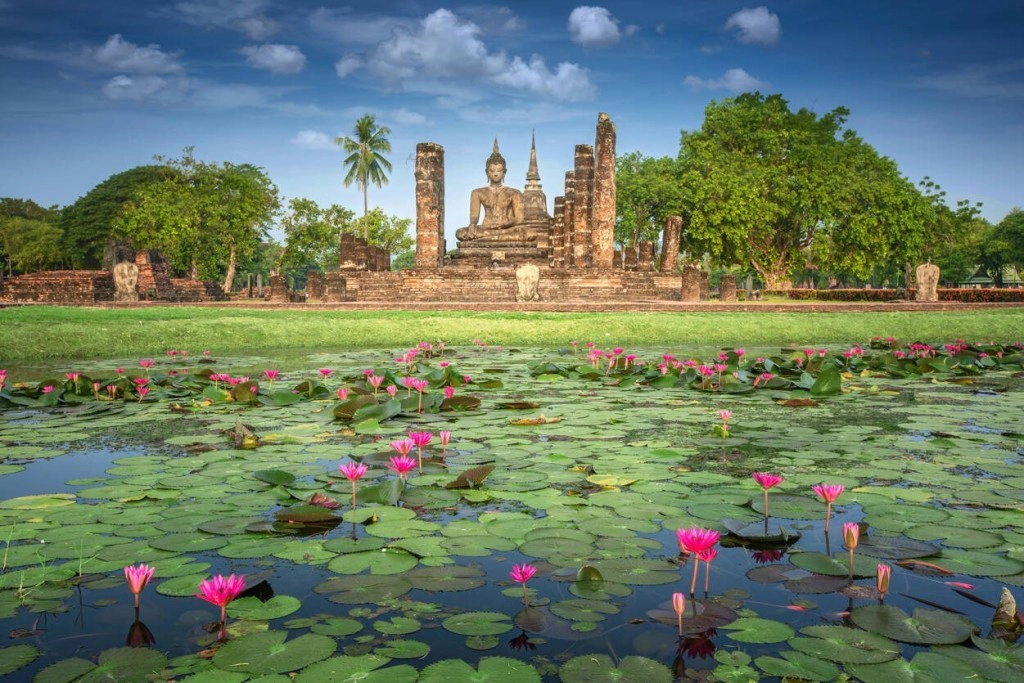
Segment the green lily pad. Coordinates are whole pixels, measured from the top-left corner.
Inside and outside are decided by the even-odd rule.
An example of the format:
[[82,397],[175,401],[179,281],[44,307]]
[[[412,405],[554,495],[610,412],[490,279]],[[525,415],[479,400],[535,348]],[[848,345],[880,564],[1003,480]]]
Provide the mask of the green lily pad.
[[416,556],[404,550],[393,548],[384,548],[377,551],[351,553],[339,556],[328,562],[327,567],[330,571],[341,574],[358,574],[366,570],[375,575],[400,574],[415,567],[419,561]]
[[540,683],[542,677],[530,664],[515,659],[504,657],[482,657],[476,669],[463,660],[447,659],[431,664],[420,673],[419,683],[449,683],[455,681],[474,681],[492,683]]
[[241,671],[252,674],[272,674],[298,670],[325,659],[334,653],[337,643],[333,638],[317,634],[306,634],[287,641],[288,631],[268,631],[244,636],[235,640],[229,641],[219,648],[213,658],[213,664],[224,671]]
[[417,589],[428,591],[463,591],[475,589],[485,585],[485,573],[481,568],[466,566],[447,566],[445,567],[428,567],[418,568],[408,572],[403,576]]
[[619,613],[619,608],[608,602],[598,600],[582,599],[566,599],[550,605],[549,610],[558,617],[572,621],[582,621],[593,622],[605,620],[606,615]]
[[947,680],[971,680],[978,676],[977,671],[968,663],[933,652],[919,652],[909,661],[900,659],[878,664],[863,664],[849,665],[845,667],[849,673],[864,683],[935,683]]
[[74,682],[100,683],[114,681],[128,683],[146,678],[156,674],[167,665],[167,657],[161,652],[146,648],[123,647],[106,650],[100,653],[97,666]]
[[[829,557],[821,553],[807,552],[805,553],[791,553],[789,559],[796,566],[814,573],[835,576],[849,576],[849,553],[837,553]],[[853,558],[853,576],[859,578],[870,577],[875,575],[877,571],[877,559],[859,555],[855,552]]]
[[900,656],[900,649],[897,643],[883,636],[865,631],[841,626],[811,626],[803,628],[800,633],[810,637],[797,637],[790,640],[789,645],[795,650],[824,660],[847,664],[860,664],[879,663],[895,659]]
[[35,646],[27,644],[17,644],[0,648],[0,675],[6,675],[14,672],[28,665],[38,657],[39,651]]
[[430,646],[420,641],[400,639],[387,641],[384,645],[375,648],[374,653],[378,655],[395,659],[420,659],[427,656],[430,650]]
[[755,664],[769,675],[778,677],[784,680],[820,681],[831,681],[837,679],[839,675],[839,669],[832,663],[798,652],[786,651],[781,653],[781,658],[763,656],[756,659]]
[[[825,516],[822,503],[813,497],[788,494],[769,494],[769,513],[772,518],[814,520],[821,519]],[[763,496],[755,496],[751,502],[751,507],[757,512],[763,515],[764,500]]]
[[777,621],[754,617],[743,617],[733,622],[719,627],[727,631],[726,636],[734,641],[749,643],[776,643],[788,640],[796,634],[789,625]]
[[501,634],[511,630],[513,626],[508,615],[496,612],[467,612],[462,614],[458,614],[444,620],[442,624],[445,629],[456,634],[468,636],[493,635]]
[[328,600],[340,604],[384,603],[395,599],[412,590],[412,584],[401,575],[359,575],[330,579],[314,587],[314,591],[318,593],[329,593]]
[[990,548],[1003,545],[1005,541],[1002,535],[995,532],[963,527],[923,524],[909,528],[904,532],[906,536],[922,541],[940,540],[946,546],[966,549],[985,548]]
[[33,679],[33,683],[69,683],[78,680],[98,665],[85,659],[79,658],[68,658],[55,663],[39,671]]
[[1015,683],[1024,677],[1024,648],[1019,644],[1011,644],[1001,640],[992,640],[975,637],[972,640],[977,649],[960,646],[935,647],[931,650],[938,656],[970,667],[977,676],[1005,683]]
[[854,623],[865,630],[881,634],[896,641],[923,645],[946,644],[957,644],[969,639],[978,628],[966,617],[944,611],[920,608],[915,609],[912,616],[896,607],[884,605],[869,605],[852,610],[851,617]]
[[631,585],[655,585],[671,583],[679,581],[679,568],[664,560],[644,559],[613,559],[593,562],[593,565],[607,581]]
[[387,621],[379,620],[374,622],[373,628],[379,632],[386,635],[404,635],[414,633],[422,628],[421,623],[417,620],[412,618],[400,616],[396,616]]
[[276,595],[264,602],[255,597],[247,597],[234,600],[228,607],[228,614],[234,618],[248,620],[269,620],[283,617],[298,611],[301,607],[301,601],[293,596],[281,595]]
[[663,664],[654,660],[639,656],[626,656],[618,664],[605,654],[589,654],[575,657],[562,665],[559,671],[560,680],[564,683],[598,683],[603,682],[612,683],[624,681],[642,681],[646,683],[671,683],[674,679],[671,670]]
[[384,667],[391,659],[375,653],[361,656],[338,656],[329,658],[311,665],[302,671],[295,679],[295,683],[351,682],[372,683],[412,683],[418,679],[416,669],[406,665]]
[[342,637],[355,634],[362,630],[363,624],[358,620],[341,617],[332,617],[321,623],[316,623],[309,628],[312,632],[324,635],[338,637]]
[[953,572],[970,576],[987,577],[1008,576],[1024,572],[1024,563],[1002,556],[981,551],[955,550],[944,550],[939,558],[933,561],[937,564]]
[[868,536],[860,538],[856,551],[857,553],[880,559],[893,560],[914,559],[937,554],[941,551],[938,546],[898,536],[885,536],[877,534],[873,534]]

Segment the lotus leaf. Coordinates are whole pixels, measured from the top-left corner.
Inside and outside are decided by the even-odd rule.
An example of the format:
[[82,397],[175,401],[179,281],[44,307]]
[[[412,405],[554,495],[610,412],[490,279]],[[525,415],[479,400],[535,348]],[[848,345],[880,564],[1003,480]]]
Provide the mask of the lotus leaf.
[[562,665],[559,671],[560,680],[564,683],[584,683],[630,681],[643,681],[647,683],[671,683],[674,678],[670,669],[659,662],[641,656],[627,656],[617,663],[605,654],[589,654],[575,657]]
[[508,616],[502,613],[494,612],[467,612],[444,619],[442,626],[447,630],[460,635],[472,636],[491,635],[497,635],[507,632],[513,628]]
[[845,664],[858,664],[879,663],[898,658],[901,653],[898,644],[884,636],[842,626],[811,626],[803,628],[800,633],[810,637],[797,637],[790,640],[789,644],[793,649],[818,658]]
[[212,661],[218,668],[228,671],[242,671],[253,674],[272,674],[298,670],[329,657],[336,650],[336,641],[332,638],[317,634],[308,634],[286,641],[288,635],[287,631],[268,631],[249,635],[230,641],[218,649]]
[[726,636],[734,641],[749,643],[774,643],[786,641],[793,637],[795,633],[789,625],[776,621],[754,617],[745,617],[719,627],[727,631]]
[[799,652],[787,651],[780,654],[782,658],[768,657],[759,657],[754,661],[757,666],[771,676],[775,676],[787,680],[824,681],[833,681],[839,676],[839,669],[832,663]]
[[941,683],[948,680],[970,680],[977,677],[977,673],[971,665],[933,652],[919,652],[909,661],[900,659],[878,664],[865,664],[849,665],[845,667],[849,673],[865,683]]

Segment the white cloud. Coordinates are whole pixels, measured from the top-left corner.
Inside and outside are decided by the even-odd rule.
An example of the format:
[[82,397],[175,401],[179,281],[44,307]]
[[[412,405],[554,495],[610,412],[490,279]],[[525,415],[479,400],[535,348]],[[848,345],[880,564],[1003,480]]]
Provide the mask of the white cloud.
[[346,54],[334,64],[335,70],[339,78],[344,78],[361,68],[364,64],[363,58],[357,55],[351,54]]
[[189,24],[199,26],[225,28],[242,32],[254,40],[262,40],[273,34],[277,28],[276,23],[264,15],[263,11],[269,4],[268,0],[186,0],[175,5],[179,18]]
[[1024,99],[1024,60],[1011,60],[1002,62],[963,65],[946,72],[932,74],[918,78],[913,82],[915,86],[955,96],[969,98]]
[[316,150],[326,150],[337,151],[341,148],[334,144],[332,137],[320,130],[301,130],[291,141],[295,145],[305,149]]
[[459,6],[459,13],[477,25],[484,34],[494,34],[521,30],[526,27],[526,23],[515,14],[511,8],[503,6],[497,7],[487,5]]
[[406,126],[422,126],[429,125],[428,119],[422,114],[403,108],[399,108],[386,113],[386,117],[398,124]]
[[187,104],[198,108],[213,110],[225,110],[241,108],[266,109],[295,116],[304,116],[323,115],[322,109],[314,105],[297,104],[282,99],[294,89],[281,87],[254,86],[235,83],[223,83],[212,81],[192,80],[192,91]]
[[167,103],[180,101],[186,94],[189,86],[188,79],[177,77],[166,78],[162,76],[152,75],[131,76],[122,74],[114,77],[101,88],[102,92],[111,100],[120,101],[132,101],[139,102],[149,100],[155,100]]
[[755,78],[739,67],[727,70],[720,79],[703,79],[693,75],[688,75],[684,80],[684,84],[695,89],[726,90],[736,93],[740,93],[769,88],[770,84]]
[[277,44],[266,44],[257,46],[245,46],[239,51],[246,56],[246,62],[256,68],[265,69],[274,74],[291,74],[301,72],[305,66],[306,58],[297,46]]
[[365,65],[371,74],[392,85],[413,89],[421,86],[424,81],[470,80],[566,101],[572,101],[592,98],[596,90],[586,69],[570,63],[561,63],[551,72],[540,56],[534,55],[527,63],[518,57],[509,58],[503,51],[491,52],[480,38],[481,32],[477,24],[461,19],[446,9],[440,9],[425,17],[414,30],[396,29],[388,40],[381,42],[366,55]]
[[113,34],[103,46],[83,49],[83,56],[88,66],[104,70],[130,72],[134,74],[163,74],[181,72],[183,68],[179,62],[180,53],[167,53],[162,51],[158,45],[139,46],[127,41],[119,34]]
[[568,28],[571,40],[585,47],[603,47],[612,45],[620,41],[621,36],[617,21],[605,7],[581,6],[573,9],[569,16],[568,23]]
[[781,35],[781,26],[778,16],[771,13],[764,5],[756,8],[745,8],[731,15],[723,27],[727,30],[737,29],[738,33],[737,39],[743,43],[752,44],[756,43],[771,46],[777,43]]
[[719,53],[722,49],[722,47],[718,45],[704,45],[699,48],[700,52],[707,55],[711,55]]

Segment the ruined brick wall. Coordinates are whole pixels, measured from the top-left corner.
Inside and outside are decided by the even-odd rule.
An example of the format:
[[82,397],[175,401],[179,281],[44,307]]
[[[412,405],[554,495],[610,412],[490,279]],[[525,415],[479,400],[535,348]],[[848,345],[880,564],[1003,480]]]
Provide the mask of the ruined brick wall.
[[163,256],[155,250],[144,250],[136,253],[135,262],[139,270],[137,288],[141,298],[152,300],[174,301],[177,296],[169,275],[169,264]]
[[614,257],[614,233],[616,209],[615,151],[616,135],[615,127],[606,113],[599,113],[595,141],[593,202],[592,211],[591,238],[592,247],[591,264],[594,268],[612,268]]
[[171,283],[176,292],[175,300],[183,303],[219,301],[227,301],[228,297],[223,290],[219,282],[211,281],[172,278]]
[[46,272],[26,274],[5,279],[0,294],[0,301],[7,303],[39,303],[59,305],[89,305],[101,302],[114,301],[114,284],[112,274],[108,271],[46,271]]

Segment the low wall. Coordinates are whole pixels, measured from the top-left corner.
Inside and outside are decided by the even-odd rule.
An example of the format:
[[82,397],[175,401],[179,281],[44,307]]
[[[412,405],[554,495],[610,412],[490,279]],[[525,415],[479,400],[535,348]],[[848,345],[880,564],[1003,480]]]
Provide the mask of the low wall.
[[21,275],[4,279],[0,293],[0,301],[10,303],[40,303],[60,305],[85,305],[113,301],[114,297],[114,284],[112,274],[108,271],[49,271]]

